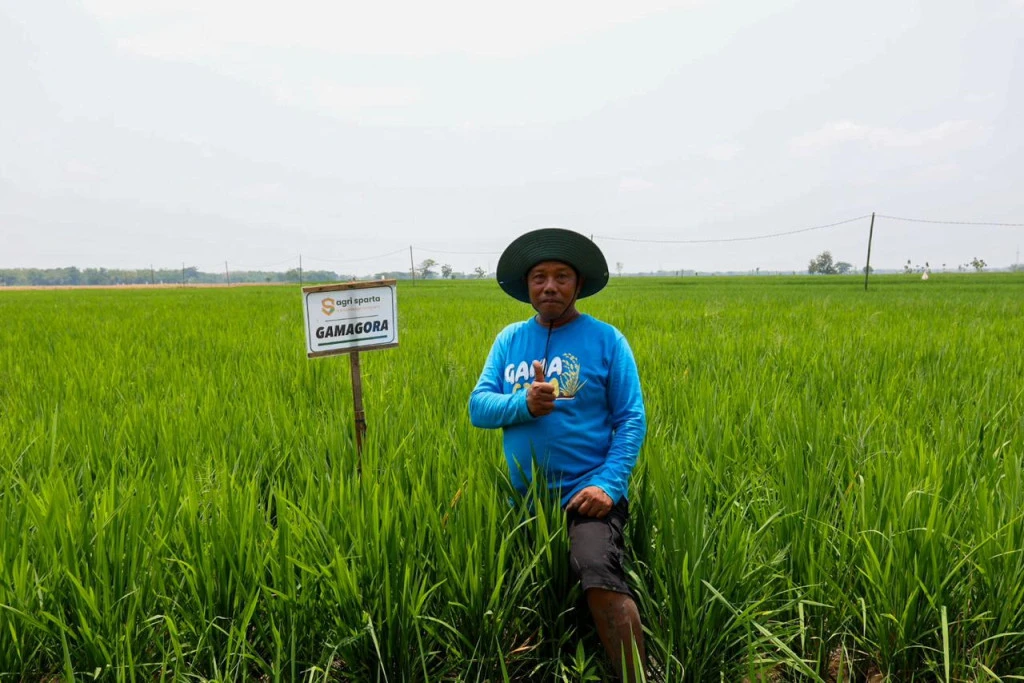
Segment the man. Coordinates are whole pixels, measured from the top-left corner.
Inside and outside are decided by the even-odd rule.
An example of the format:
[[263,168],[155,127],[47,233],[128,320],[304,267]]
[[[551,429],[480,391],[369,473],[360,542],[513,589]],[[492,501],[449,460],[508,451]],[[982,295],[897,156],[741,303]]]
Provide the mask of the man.
[[559,496],[566,513],[572,566],[579,579],[603,646],[621,677],[633,681],[633,643],[644,662],[643,636],[637,604],[625,580],[623,529],[628,516],[627,485],[646,432],[645,412],[635,360],[623,335],[613,327],[577,311],[576,300],[598,293],[608,281],[607,263],[599,248],[584,236],[568,230],[553,228],[531,231],[511,242],[498,261],[497,279],[504,292],[532,306],[536,314],[528,320],[510,325],[497,335],[470,401],[471,422],[478,428],[502,428],[505,453],[514,487],[525,493],[534,464]]

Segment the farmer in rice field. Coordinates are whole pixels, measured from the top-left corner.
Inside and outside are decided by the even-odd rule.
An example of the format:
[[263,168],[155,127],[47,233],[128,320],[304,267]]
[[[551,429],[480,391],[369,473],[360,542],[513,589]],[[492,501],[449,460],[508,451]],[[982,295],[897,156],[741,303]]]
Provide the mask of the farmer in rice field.
[[[534,464],[560,496],[568,527],[571,565],[580,582],[602,644],[620,675],[632,680],[633,641],[644,662],[643,637],[637,603],[625,580],[623,528],[628,518],[627,486],[646,432],[646,419],[637,367],[627,340],[617,329],[577,310],[576,300],[598,293],[608,282],[608,267],[602,252],[591,240],[573,231],[551,228],[528,232],[512,242],[498,260],[497,282],[508,295],[533,307],[535,314],[530,319],[507,326],[496,337],[469,403],[471,422],[478,428],[502,428],[505,455],[514,487],[525,493]],[[624,658],[627,671],[619,670]]]

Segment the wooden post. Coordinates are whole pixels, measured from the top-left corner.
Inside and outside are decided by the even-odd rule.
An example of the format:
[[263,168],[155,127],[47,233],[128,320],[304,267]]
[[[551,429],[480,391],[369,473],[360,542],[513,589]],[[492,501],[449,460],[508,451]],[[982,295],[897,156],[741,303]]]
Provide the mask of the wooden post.
[[359,351],[354,351],[349,354],[350,359],[355,421],[355,431],[357,450],[357,474],[361,479],[361,466],[363,442],[366,430],[366,422],[362,399],[361,373]]
[[867,252],[867,256],[865,268],[865,279],[864,288],[866,292],[868,288],[868,278],[871,271],[870,262],[871,249],[873,236],[873,227],[876,213],[872,212],[869,233],[869,238]]

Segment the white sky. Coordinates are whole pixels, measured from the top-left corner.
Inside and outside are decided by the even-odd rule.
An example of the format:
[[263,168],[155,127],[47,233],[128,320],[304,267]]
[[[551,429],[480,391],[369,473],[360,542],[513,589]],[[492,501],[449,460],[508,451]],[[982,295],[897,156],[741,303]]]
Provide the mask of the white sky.
[[[484,3],[478,1],[392,2],[223,0],[0,0],[0,267],[181,267],[284,270],[297,265],[354,273],[408,268],[410,244],[417,262],[429,257],[460,270],[493,269],[504,244],[528,229],[558,225],[594,235],[612,266],[622,261],[625,270],[801,270],[823,248],[860,268],[865,260],[868,221],[768,240],[712,244],[642,244],[627,239],[700,240],[754,236],[826,224],[873,212],[929,219],[1024,222],[1024,0],[827,2],[792,0],[718,2],[691,0]],[[877,220],[872,260],[877,268],[897,268],[907,261],[954,267],[976,256],[996,267],[1010,266],[1024,240],[1022,227],[945,226]]]

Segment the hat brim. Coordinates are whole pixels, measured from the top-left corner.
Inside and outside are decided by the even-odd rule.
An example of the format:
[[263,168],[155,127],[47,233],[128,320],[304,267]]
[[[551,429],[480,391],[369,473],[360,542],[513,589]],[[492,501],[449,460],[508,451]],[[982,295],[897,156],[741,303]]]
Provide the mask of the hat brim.
[[606,286],[609,276],[607,262],[599,247],[584,235],[562,228],[545,228],[526,233],[513,241],[503,252],[498,262],[496,275],[499,286],[508,294],[519,301],[530,303],[529,290],[526,279],[529,270],[539,263],[546,261],[558,261],[572,266],[582,278],[583,285],[578,298],[584,298],[595,294]]

